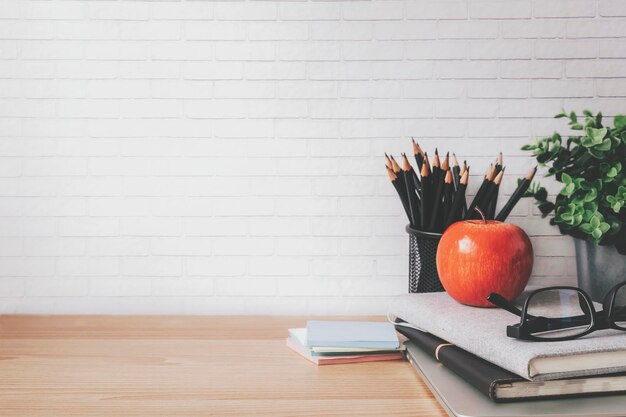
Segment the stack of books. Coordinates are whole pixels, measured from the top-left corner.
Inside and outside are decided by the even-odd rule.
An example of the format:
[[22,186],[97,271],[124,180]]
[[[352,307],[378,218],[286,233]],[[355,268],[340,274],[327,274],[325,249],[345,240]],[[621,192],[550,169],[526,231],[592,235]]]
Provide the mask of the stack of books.
[[626,392],[626,333],[615,330],[604,330],[572,341],[556,342],[529,342],[506,337],[506,326],[520,321],[518,317],[504,310],[493,308],[478,308],[461,305],[445,293],[429,293],[403,296],[396,301],[391,312],[396,318],[396,329],[406,337],[407,357],[411,361],[410,352],[417,349],[436,359],[440,363],[494,402],[508,402],[535,399],[578,397],[620,393]]
[[381,322],[322,321],[316,320],[307,321],[307,328],[289,329],[289,336],[286,341],[287,346],[308,360],[318,365],[339,364],[394,360],[402,359],[402,348],[392,324]]

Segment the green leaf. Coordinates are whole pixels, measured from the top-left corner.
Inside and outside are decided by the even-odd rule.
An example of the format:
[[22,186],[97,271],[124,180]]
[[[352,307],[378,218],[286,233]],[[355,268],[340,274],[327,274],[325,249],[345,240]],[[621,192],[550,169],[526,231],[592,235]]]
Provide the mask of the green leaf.
[[547,191],[546,189],[542,187],[543,188],[538,189],[535,194],[535,198],[540,201],[545,201],[547,198]]
[[598,194],[596,190],[594,189],[592,189],[588,191],[584,198],[585,203],[586,202],[589,202],[594,201],[597,197]]
[[610,196],[606,196],[606,199],[609,204],[609,207],[618,215],[625,203],[625,201],[617,197],[609,195]]
[[595,145],[595,144],[592,138],[588,137],[584,137],[581,143],[584,147],[589,148],[590,148]]
[[589,127],[585,130],[589,138],[591,138],[596,145],[601,144],[608,131],[607,128],[602,128],[600,129]]
[[626,116],[624,115],[616,115],[614,118],[614,127],[619,130],[625,127],[626,127]]
[[589,223],[593,228],[597,228],[600,224],[601,222],[598,216],[593,216],[595,217],[592,217]]
[[562,189],[560,193],[561,195],[570,196],[574,193],[575,189],[575,184],[573,183],[569,183]]
[[539,210],[542,214],[542,218],[545,218],[549,213],[553,211],[555,206],[553,203],[549,202],[543,202],[538,205]]
[[611,148],[612,142],[611,140],[607,138],[608,139],[603,140],[601,144],[595,147],[596,150],[603,151],[609,151]]
[[590,234],[594,229],[590,224],[586,223],[584,224],[582,224],[578,227],[584,232]]
[[594,229],[591,234],[593,238],[597,240],[601,238],[602,234],[602,231],[599,229]]
[[561,176],[561,182],[563,182],[565,184],[569,184],[573,182],[572,177],[568,174],[564,172],[563,172]]

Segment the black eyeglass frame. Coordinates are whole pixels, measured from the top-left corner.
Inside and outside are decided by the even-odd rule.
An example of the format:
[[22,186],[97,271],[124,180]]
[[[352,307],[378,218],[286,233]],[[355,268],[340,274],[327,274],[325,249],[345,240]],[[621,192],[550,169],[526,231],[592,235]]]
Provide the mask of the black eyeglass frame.
[[[590,296],[582,289],[570,286],[555,286],[538,289],[528,295],[521,310],[497,293],[491,293],[487,298],[491,303],[521,317],[520,323],[507,326],[507,337],[525,340],[545,342],[553,342],[577,339],[598,330],[611,329],[626,331],[626,327],[622,327],[616,324],[613,318],[614,304],[618,290],[626,285],[626,281],[614,286],[604,297],[601,311],[596,311]],[[571,325],[565,325],[563,318],[556,318],[536,317],[528,313],[529,302],[536,294],[555,290],[572,290],[578,293],[580,303],[581,299],[586,303],[580,307],[589,314],[580,316],[567,317]],[[590,321],[589,326],[585,331],[575,335],[551,338],[545,338],[537,337],[532,334],[541,331],[555,330],[572,327],[571,323],[583,320],[586,325],[588,317]]]

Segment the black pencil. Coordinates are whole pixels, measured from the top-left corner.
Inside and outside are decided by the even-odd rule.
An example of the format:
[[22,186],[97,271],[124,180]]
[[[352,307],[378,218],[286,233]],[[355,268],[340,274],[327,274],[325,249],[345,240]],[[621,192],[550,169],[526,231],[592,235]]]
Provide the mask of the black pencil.
[[[500,171],[494,179],[494,184],[492,194],[488,200],[487,207],[487,212],[486,214],[488,219],[493,220],[495,219],[495,211],[497,207],[497,203],[500,185],[502,181],[502,177],[506,168],[502,167]],[[500,176],[500,179],[497,178]]]
[[425,152],[424,160],[421,172],[422,183],[422,190],[421,194],[420,207],[421,228],[425,231],[426,224],[429,219],[429,206],[431,199],[431,184],[430,177],[431,175],[428,157]]
[[[428,224],[427,231],[435,231],[440,228],[439,221],[438,221],[441,216],[441,204],[443,196],[444,182],[449,166],[449,155],[446,156],[439,170],[439,176],[433,179],[433,199],[430,206],[431,210],[429,223]],[[435,158],[438,163],[438,154]],[[434,165],[433,167],[433,174],[434,172]]]
[[[470,168],[468,167],[466,159],[465,161],[464,159],[462,169],[461,167],[460,177],[462,177],[465,172]],[[464,199],[462,209],[462,218],[464,218],[467,212],[467,203],[464,195]]]
[[474,214],[474,209],[481,201],[483,197],[485,192],[488,191],[489,186],[492,181],[494,177],[495,168],[493,164],[491,164],[489,169],[486,174],[484,180],[467,210],[465,217],[467,219],[471,219]]
[[495,164],[496,168],[496,175],[502,170],[503,166],[503,155],[501,151],[497,156]]
[[[504,174],[504,169],[502,168],[498,169],[497,165],[494,165],[494,171],[490,182],[489,182],[476,206],[482,210],[486,217],[488,217],[488,209],[494,196],[494,193],[497,188],[495,180],[500,173]],[[478,218],[475,216],[481,216],[477,213],[471,218]]]
[[389,157],[392,163],[392,168],[394,172],[397,175],[400,171],[401,173],[401,169],[399,165],[396,161],[393,155],[389,155]]
[[417,197],[415,185],[413,177],[413,170],[406,156],[407,155],[403,155],[403,170],[405,182],[405,186],[407,191],[408,201],[412,219],[411,223],[413,227],[417,227],[418,223],[420,220],[420,212],[419,205],[420,203]]
[[490,185],[488,190],[485,194],[480,204],[477,205],[484,213],[487,219],[491,219],[488,213],[488,207],[489,209],[497,198],[497,194],[504,174],[504,169],[501,169],[499,173],[495,177],[493,181]]
[[537,171],[537,167],[534,167],[522,180],[518,187],[496,217],[495,220],[502,221],[506,220],[506,219],[514,207],[517,203],[523,196],[526,191],[529,187]]
[[454,190],[458,189],[461,173],[461,169],[456,156],[454,152],[453,154],[453,165],[452,169],[453,179]]
[[462,175],[459,181],[459,186],[454,194],[452,207],[446,219],[444,228],[446,228],[452,223],[457,220],[461,218],[462,206],[465,200],[465,192],[467,187],[469,176],[469,169],[466,169]]
[[391,168],[395,175],[396,175],[398,183],[402,189],[402,190],[406,190],[404,176],[400,167],[392,155],[388,155],[391,162]]
[[431,181],[435,187],[437,183],[438,185],[439,178],[441,171],[440,165],[441,165],[439,156],[437,148],[435,150],[435,155],[432,162]]
[[408,219],[411,223],[411,214],[407,199],[406,190],[404,190],[402,185],[400,184],[396,175],[393,170],[387,167],[388,176],[398,195],[400,199]]
[[392,162],[388,155],[385,152],[385,166],[389,169],[393,169]]
[[[450,163],[449,152],[447,152],[444,160],[441,166],[442,171],[441,172],[441,181],[444,185],[444,188],[442,192],[442,197],[445,190],[445,179],[447,172],[450,168]],[[442,210],[438,210],[436,225],[436,228],[439,229],[443,228],[443,224],[445,220],[444,211]]]
[[445,230],[447,218],[448,218],[453,207],[453,198],[454,190],[452,170],[447,170],[444,181],[443,206],[443,221],[439,223],[439,231],[442,232]]
[[417,170],[421,175],[421,171],[424,159],[424,153],[420,146],[419,145],[415,140],[416,139],[412,138],[413,150],[414,157],[416,161],[417,166]]
[[[421,182],[417,173],[415,169],[411,169],[411,171],[416,192],[417,192],[418,196],[419,197],[421,190]],[[407,160],[407,162],[410,167],[410,163],[409,163],[405,153],[402,154],[403,159]]]

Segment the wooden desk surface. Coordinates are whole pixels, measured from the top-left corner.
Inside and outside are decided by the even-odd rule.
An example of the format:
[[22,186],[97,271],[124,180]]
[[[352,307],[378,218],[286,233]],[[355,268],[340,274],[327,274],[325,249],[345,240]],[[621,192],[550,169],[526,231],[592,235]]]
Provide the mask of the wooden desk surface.
[[408,363],[403,361],[324,366],[318,367],[289,350],[284,343],[288,327],[304,327],[307,318],[299,317],[62,316],[0,316],[0,413],[3,417],[128,416],[219,416],[242,415],[299,416],[445,416],[444,412]]

